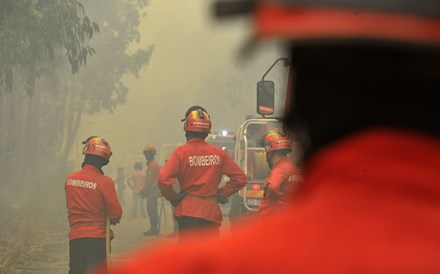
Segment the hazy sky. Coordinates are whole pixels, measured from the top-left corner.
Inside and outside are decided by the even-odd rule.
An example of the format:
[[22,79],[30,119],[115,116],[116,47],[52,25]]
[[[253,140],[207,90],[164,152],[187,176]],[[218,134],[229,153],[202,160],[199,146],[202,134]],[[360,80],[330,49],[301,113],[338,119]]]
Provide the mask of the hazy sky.
[[[275,44],[269,45],[242,64],[237,62],[238,52],[251,33],[248,20],[243,19],[221,22],[214,20],[211,16],[210,8],[211,1],[203,0],[152,0],[146,10],[147,16],[142,19],[140,46],[155,44],[155,50],[148,66],[140,75],[138,79],[126,77],[125,82],[130,89],[126,104],[118,107],[113,114],[105,113],[89,117],[82,123],[79,139],[92,135],[101,135],[109,141],[114,152],[110,166],[123,165],[127,155],[141,153],[145,144],[153,144],[159,151],[162,144],[184,142],[183,126],[180,121],[188,107],[197,104],[204,106],[211,115],[214,130],[219,129],[235,130],[244,120],[247,114],[255,114],[256,105],[256,83],[275,60],[283,54]],[[82,158],[80,145],[73,152],[72,158],[78,161]],[[276,68],[267,78],[278,72]]]

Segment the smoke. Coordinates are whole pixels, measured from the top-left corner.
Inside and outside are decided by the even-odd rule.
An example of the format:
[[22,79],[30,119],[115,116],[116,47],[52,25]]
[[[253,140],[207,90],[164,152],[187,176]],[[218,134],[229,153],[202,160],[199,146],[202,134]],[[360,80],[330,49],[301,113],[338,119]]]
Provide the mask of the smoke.
[[[212,19],[210,1],[198,0],[168,1],[152,1],[146,9],[146,14],[141,23],[139,43],[131,46],[134,51],[138,45],[155,44],[155,51],[146,70],[142,71],[139,78],[127,77],[123,80],[129,88],[126,104],[116,109],[114,113],[102,113],[85,119],[80,128],[80,139],[90,135],[101,135],[109,141],[114,152],[111,162],[106,169],[113,175],[118,165],[125,165],[128,155],[141,154],[142,148],[147,144],[153,145],[160,151],[162,144],[171,144],[185,141],[180,120],[191,105],[203,105],[211,115],[214,130],[235,130],[244,120],[247,114],[256,114],[256,84],[276,58],[283,57],[283,53],[277,44],[271,44],[253,53],[250,58],[240,61],[240,51],[247,42],[251,33],[250,24],[247,19],[237,19],[227,22],[218,22]],[[273,79],[280,90],[285,85],[282,73],[286,74],[286,68],[275,67],[268,75],[266,79]],[[72,157],[77,161],[81,161],[80,140],[77,141],[78,147],[73,150]]]

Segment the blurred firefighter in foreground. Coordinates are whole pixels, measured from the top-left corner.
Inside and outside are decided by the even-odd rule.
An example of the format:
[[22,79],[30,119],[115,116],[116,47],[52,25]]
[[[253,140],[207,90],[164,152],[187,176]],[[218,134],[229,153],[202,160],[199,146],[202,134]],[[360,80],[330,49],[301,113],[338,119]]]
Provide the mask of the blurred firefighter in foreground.
[[[160,173],[159,186],[164,197],[172,203],[175,208],[174,214],[178,224],[180,242],[184,241],[187,235],[191,235],[192,229],[203,228],[206,233],[218,236],[222,218],[219,203],[226,203],[229,196],[236,192],[245,185],[247,181],[245,175],[239,166],[235,164],[229,154],[218,147],[204,141],[211,129],[211,120],[209,115],[203,107],[193,106],[185,113],[184,128],[187,143],[177,148],[170,156]],[[222,187],[218,189],[222,175],[226,175],[231,179]],[[179,194],[174,190],[173,185],[177,178],[180,189]]]
[[[175,249],[138,250],[132,254],[131,260],[114,267],[112,273],[140,273],[147,267],[153,273],[400,273],[440,273],[440,183],[440,110],[438,101],[440,52],[440,7],[437,0],[419,1],[415,0],[389,1],[378,0],[360,1],[348,0],[320,1],[274,0],[257,2],[255,19],[256,36],[260,38],[277,36],[294,41],[290,46],[295,78],[291,86],[293,92],[291,111],[286,120],[287,125],[301,136],[307,137],[301,141],[306,149],[304,164],[304,185],[285,212],[272,216],[267,224],[261,227],[250,224],[229,238],[216,241],[205,241],[191,245],[182,245]],[[157,263],[169,261],[172,256],[173,264]]]
[[149,218],[150,224],[150,229],[142,234],[145,236],[152,236],[158,234],[158,223],[159,219],[158,214],[158,199],[160,196],[160,192],[157,184],[159,176],[160,167],[157,161],[155,160],[156,150],[153,146],[148,145],[144,147],[143,153],[147,162],[147,167],[145,184],[141,192],[142,197],[147,199],[147,213]]
[[[102,167],[108,164],[112,154],[109,143],[102,138],[93,136],[84,141],[83,153],[85,157],[82,165],[82,169],[69,175],[65,181],[66,201],[70,228],[69,239],[69,274],[84,274],[89,272],[90,270],[106,261],[106,245],[105,241],[106,235],[106,218],[109,218],[111,224],[115,224],[120,221],[122,214],[122,209],[116,194],[115,185],[114,181],[109,177],[103,174]],[[113,231],[109,237],[113,238]]]
[[131,219],[137,218],[138,212],[140,209],[141,217],[146,218],[146,208],[145,201],[140,195],[140,191],[145,184],[146,178],[146,173],[142,169],[142,162],[135,162],[133,171],[127,180],[127,183],[132,190],[132,212]]
[[285,134],[275,131],[271,131],[262,137],[260,144],[265,150],[266,154],[266,159],[270,169],[270,172],[265,182],[263,198],[262,198],[259,211],[261,216],[265,217],[277,212],[281,209],[285,210],[292,196],[299,190],[300,182],[300,178],[297,170],[295,166],[287,156],[292,150],[292,143]]

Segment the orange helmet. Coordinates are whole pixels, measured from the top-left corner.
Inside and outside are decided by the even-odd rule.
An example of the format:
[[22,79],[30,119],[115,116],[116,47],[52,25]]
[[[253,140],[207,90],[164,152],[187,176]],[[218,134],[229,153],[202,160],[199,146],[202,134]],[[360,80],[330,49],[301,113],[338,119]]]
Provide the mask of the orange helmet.
[[149,153],[153,154],[154,155],[156,154],[156,150],[153,146],[149,145],[146,145],[143,150],[143,152],[144,154]]
[[84,145],[82,154],[85,155],[89,154],[92,155],[96,155],[105,158],[105,159],[109,160],[111,155],[112,155],[111,149],[109,143],[104,139],[100,137],[96,136],[91,136],[81,143]]
[[292,143],[288,137],[283,133],[272,130],[261,138],[260,145],[265,148],[266,153],[269,153],[275,151],[283,151],[287,152],[287,153],[292,151]]
[[206,110],[202,107],[198,106],[191,106],[187,111],[185,115],[185,118],[180,121],[184,122],[184,131],[190,131],[197,132],[210,133],[212,124],[211,123],[210,117]]

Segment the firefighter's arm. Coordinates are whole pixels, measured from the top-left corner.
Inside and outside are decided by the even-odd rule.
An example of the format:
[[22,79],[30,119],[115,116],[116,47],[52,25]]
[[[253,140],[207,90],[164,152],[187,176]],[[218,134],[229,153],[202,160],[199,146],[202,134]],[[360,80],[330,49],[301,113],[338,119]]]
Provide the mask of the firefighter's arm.
[[115,183],[109,178],[103,183],[102,193],[105,206],[106,213],[110,220],[110,223],[113,224],[119,223],[120,220],[122,216],[122,208],[116,193],[115,187]]
[[274,200],[279,198],[279,197],[282,193],[281,187],[283,182],[287,182],[288,179],[290,175],[282,170],[281,168],[274,168],[270,173],[270,174],[266,181],[265,186],[265,197],[271,200]]
[[159,175],[158,186],[163,196],[169,201],[170,201],[176,198],[177,194],[173,187],[173,183],[175,183],[177,175],[179,171],[179,161],[177,153],[176,154],[176,150],[169,158],[162,168],[160,170]]
[[227,175],[230,179],[223,187],[219,189],[220,194],[226,197],[230,196],[244,187],[247,183],[247,176],[243,171],[232,159],[226,152],[223,156],[222,169],[223,175]]

